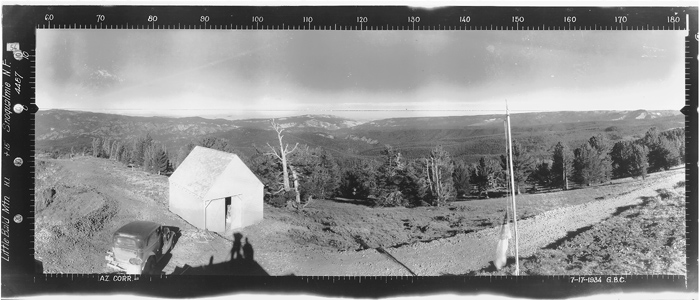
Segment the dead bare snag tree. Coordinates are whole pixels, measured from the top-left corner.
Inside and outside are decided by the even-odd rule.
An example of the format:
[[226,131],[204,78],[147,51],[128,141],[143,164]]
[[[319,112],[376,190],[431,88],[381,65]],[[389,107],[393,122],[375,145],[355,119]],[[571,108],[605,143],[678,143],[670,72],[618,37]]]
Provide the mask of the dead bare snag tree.
[[296,194],[296,199],[295,199],[297,207],[301,204],[298,184],[298,178],[297,174],[292,165],[288,163],[287,155],[291,153],[297,149],[298,143],[290,150],[287,144],[283,143],[283,134],[284,129],[281,125],[276,123],[274,119],[271,119],[271,124],[274,130],[276,131],[279,143],[279,152],[267,142],[267,145],[271,151],[264,154],[273,156],[277,158],[281,161],[282,167],[283,185],[283,189],[287,192],[291,190],[292,188],[290,185],[289,176],[289,169],[291,169],[294,180],[294,184],[293,188]]
[[452,179],[454,171],[454,167],[448,152],[439,145],[431,151],[430,157],[425,159],[427,181],[429,185],[429,191],[432,196],[433,200],[432,204],[438,206],[445,205],[448,198],[454,197],[454,185]]

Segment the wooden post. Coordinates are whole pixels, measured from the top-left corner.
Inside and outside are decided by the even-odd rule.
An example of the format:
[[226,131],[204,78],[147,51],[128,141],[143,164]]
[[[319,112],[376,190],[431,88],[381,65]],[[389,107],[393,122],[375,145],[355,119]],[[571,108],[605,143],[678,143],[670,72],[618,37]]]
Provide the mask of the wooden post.
[[[504,132],[505,138],[506,144],[505,142],[506,152],[506,158],[507,158],[510,151],[509,152],[508,135],[508,125],[506,120],[504,118]],[[504,179],[505,183],[506,181],[506,187],[508,191],[510,188],[510,184],[508,179],[508,175],[507,173]],[[506,172],[509,172],[509,164],[510,166],[508,159],[506,159]]]
[[562,162],[563,174],[565,185],[564,190],[568,190],[569,186],[568,183],[568,179],[566,157],[566,148],[562,147]]
[[515,270],[514,274],[519,276],[519,258],[518,239],[517,218],[514,186],[515,188],[514,179],[514,175],[512,159],[512,139],[510,122],[510,118],[507,106],[506,109],[506,116],[508,131],[507,129],[508,139],[508,148],[509,164],[510,178],[511,192],[512,206],[514,227],[515,253]]
[[[506,152],[506,158],[508,158],[509,149],[508,142],[508,125],[506,120],[504,119],[503,123],[504,125],[504,132],[505,138],[506,144],[505,142]],[[506,185],[507,191],[509,191],[511,187],[510,188],[510,183],[508,179],[508,174],[506,174],[504,180]],[[509,172],[509,161],[510,160],[506,159],[506,172]],[[507,217],[505,218],[510,218],[510,211],[508,207],[506,207],[507,213],[506,211]]]

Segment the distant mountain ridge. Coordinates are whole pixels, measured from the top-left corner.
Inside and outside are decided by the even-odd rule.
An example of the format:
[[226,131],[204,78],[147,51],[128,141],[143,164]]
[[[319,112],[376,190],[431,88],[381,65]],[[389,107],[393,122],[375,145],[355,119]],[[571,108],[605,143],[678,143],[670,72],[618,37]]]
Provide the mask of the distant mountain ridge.
[[[511,119],[512,123],[516,123],[520,126],[585,122],[608,121],[637,120],[641,119],[648,120],[666,117],[682,115],[680,111],[663,110],[658,111],[634,110],[632,111],[569,111],[547,112],[515,113],[511,113]],[[505,118],[505,114],[500,114],[465,116],[435,117],[400,118],[383,119],[369,122],[355,126],[355,129],[364,129],[386,127],[398,128],[401,127],[412,127],[442,129],[454,129],[465,128],[473,126],[503,126],[501,121]]]
[[[349,128],[363,123],[362,122],[330,115],[313,115],[307,114],[305,115],[275,118],[275,122],[284,128],[295,129],[309,128],[333,131],[338,129]],[[270,129],[270,119],[245,119],[231,121],[238,124],[242,127],[246,126],[252,128]]]

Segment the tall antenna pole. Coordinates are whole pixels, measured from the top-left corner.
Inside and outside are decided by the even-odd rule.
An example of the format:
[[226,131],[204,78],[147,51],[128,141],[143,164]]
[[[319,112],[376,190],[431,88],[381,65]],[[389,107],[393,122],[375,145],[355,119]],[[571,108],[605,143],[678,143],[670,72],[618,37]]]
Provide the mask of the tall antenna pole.
[[515,270],[514,274],[519,276],[519,258],[518,239],[517,218],[515,198],[515,194],[514,173],[513,169],[512,148],[512,141],[510,121],[510,117],[506,101],[506,112],[508,143],[508,148],[510,180],[511,191],[512,207],[514,227],[515,251]]
[[[507,122],[504,118],[503,122],[504,128],[505,142],[506,152],[506,156],[507,156],[509,152],[508,135],[508,127]],[[508,178],[505,178],[506,185],[507,187],[507,191],[509,191],[510,187],[510,182],[509,184]],[[506,158],[506,170],[509,170],[509,162]],[[511,212],[508,210],[508,206],[506,207],[507,211],[507,215],[508,214]]]

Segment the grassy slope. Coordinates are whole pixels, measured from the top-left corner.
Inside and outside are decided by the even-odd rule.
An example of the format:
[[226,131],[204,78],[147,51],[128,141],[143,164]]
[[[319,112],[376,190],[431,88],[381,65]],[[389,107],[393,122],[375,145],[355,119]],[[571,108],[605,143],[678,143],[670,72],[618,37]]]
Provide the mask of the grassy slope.
[[37,259],[43,260],[45,273],[61,272],[90,273],[104,271],[104,255],[108,248],[112,233],[118,228],[133,220],[149,220],[182,228],[188,227],[168,213],[164,213],[167,209],[167,177],[129,169],[120,163],[108,160],[89,157],[79,157],[69,160],[48,160],[38,159],[35,185],[37,190],[35,222],[36,232],[35,238]]
[[[494,227],[502,221],[508,202],[505,197],[479,200],[454,202],[444,207],[392,208],[373,208],[339,200],[317,200],[302,211],[290,211],[265,205],[265,219],[294,225],[287,233],[290,239],[301,245],[314,245],[337,251],[362,249],[355,237],[359,237],[371,247],[390,247],[453,236],[459,233],[464,233]],[[558,208],[597,201],[627,193],[632,190],[643,187],[644,181],[626,178],[615,181],[611,184],[576,190],[539,194],[524,194],[517,197],[517,211],[519,219],[525,219]],[[651,175],[647,180],[660,176],[665,176],[664,172]]]
[[[658,196],[642,198],[643,202],[639,205],[620,208],[615,215],[595,226],[571,233],[568,237],[555,242],[531,256],[521,260],[521,274],[536,275],[586,275],[590,274],[611,275],[633,274],[638,275],[685,275],[685,201],[684,182],[680,182],[672,189],[658,189]],[[499,271],[488,268],[474,273],[478,275],[501,275],[512,274],[514,268],[512,264]]]

